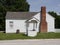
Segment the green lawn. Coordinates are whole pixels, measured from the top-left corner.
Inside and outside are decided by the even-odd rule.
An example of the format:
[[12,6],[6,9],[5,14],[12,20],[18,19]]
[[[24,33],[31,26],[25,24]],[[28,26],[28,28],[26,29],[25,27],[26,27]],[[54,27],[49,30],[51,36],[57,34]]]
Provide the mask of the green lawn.
[[10,33],[12,34],[8,33],[8,34],[0,32],[0,40],[6,40],[19,39],[55,39],[60,38],[60,33],[38,33],[36,37],[29,37],[23,34],[22,34]]

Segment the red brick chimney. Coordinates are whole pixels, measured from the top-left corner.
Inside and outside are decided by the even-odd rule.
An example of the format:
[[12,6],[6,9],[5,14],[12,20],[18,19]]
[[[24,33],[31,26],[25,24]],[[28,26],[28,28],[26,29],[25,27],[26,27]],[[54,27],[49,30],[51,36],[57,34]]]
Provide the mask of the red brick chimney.
[[44,33],[47,32],[47,27],[46,16],[46,8],[47,7],[43,6],[41,8],[41,17],[40,28],[40,32]]

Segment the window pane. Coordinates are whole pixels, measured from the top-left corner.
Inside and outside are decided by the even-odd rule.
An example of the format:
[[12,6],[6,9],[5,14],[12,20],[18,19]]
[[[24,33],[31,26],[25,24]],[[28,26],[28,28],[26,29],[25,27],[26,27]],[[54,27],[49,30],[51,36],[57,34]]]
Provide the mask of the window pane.
[[13,25],[13,21],[10,21],[9,24],[9,25],[12,29]]

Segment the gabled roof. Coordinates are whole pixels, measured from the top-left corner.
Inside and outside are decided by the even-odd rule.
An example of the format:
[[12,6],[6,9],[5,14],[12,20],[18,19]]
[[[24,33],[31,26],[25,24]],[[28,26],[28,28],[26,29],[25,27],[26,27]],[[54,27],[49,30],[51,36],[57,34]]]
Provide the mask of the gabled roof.
[[[26,20],[30,19],[35,15],[40,12],[7,12],[6,17],[6,19],[15,19],[13,20],[17,19],[22,20]],[[49,14],[50,16],[54,18],[54,17]],[[48,14],[48,13],[47,12],[47,14]]]
[[25,20],[23,19],[28,19],[37,14],[39,12],[7,12],[6,17],[6,19],[20,19]]

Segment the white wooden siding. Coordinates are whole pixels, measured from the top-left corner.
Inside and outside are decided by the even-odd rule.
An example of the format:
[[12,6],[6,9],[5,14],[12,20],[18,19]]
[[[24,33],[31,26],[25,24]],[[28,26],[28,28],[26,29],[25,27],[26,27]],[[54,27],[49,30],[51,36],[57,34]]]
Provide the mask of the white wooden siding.
[[[19,29],[21,33],[22,32],[26,32],[26,25],[25,21],[27,20],[6,20],[6,33],[16,33],[16,30]],[[13,28],[10,28],[9,22],[12,21],[13,21]]]

